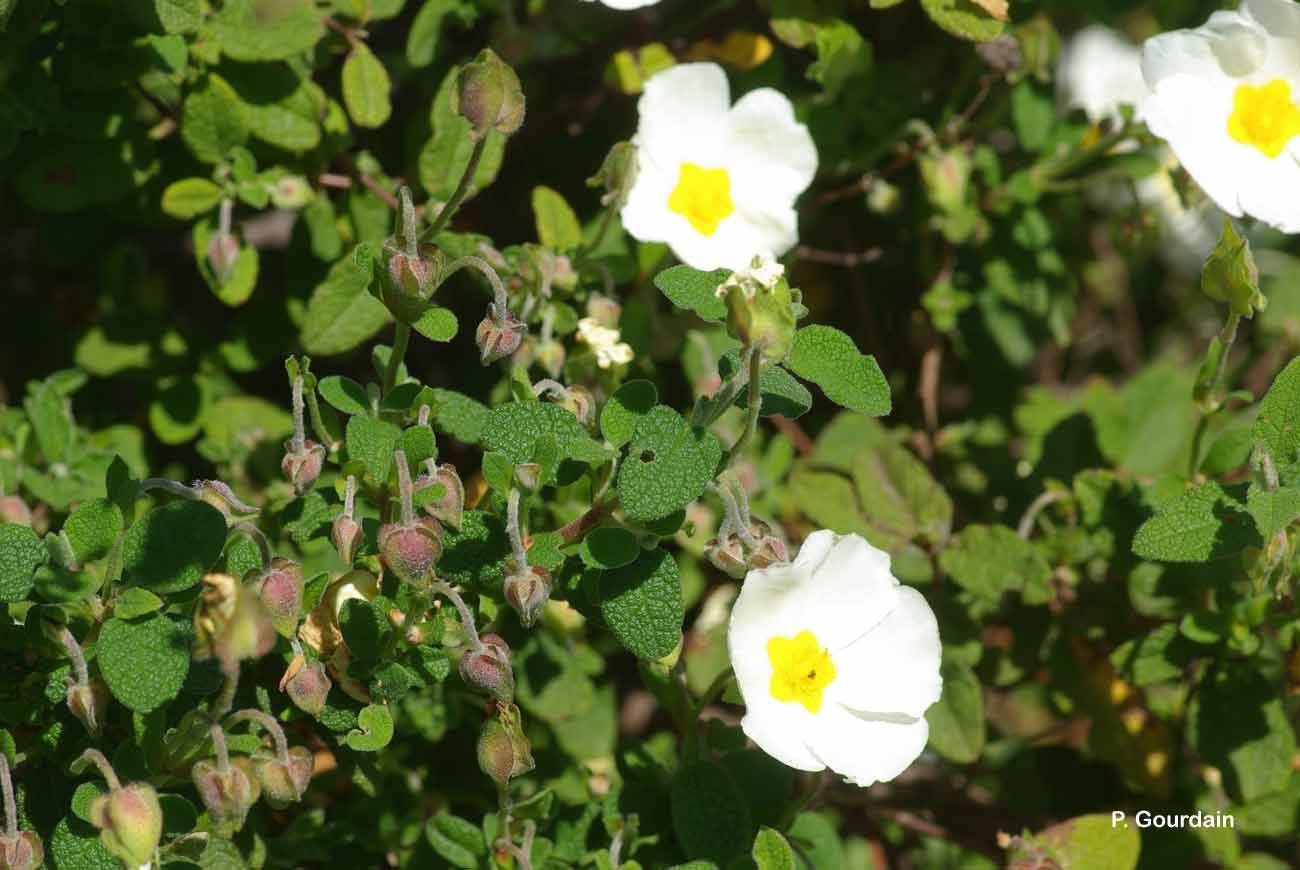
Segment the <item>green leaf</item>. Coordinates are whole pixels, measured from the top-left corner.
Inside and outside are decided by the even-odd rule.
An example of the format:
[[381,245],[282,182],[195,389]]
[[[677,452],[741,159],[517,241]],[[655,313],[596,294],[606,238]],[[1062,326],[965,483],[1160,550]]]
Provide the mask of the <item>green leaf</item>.
[[[778,414],[790,419],[797,419],[810,409],[813,400],[810,392],[784,368],[776,365],[770,365],[762,369],[759,380],[760,398],[760,415],[765,417]],[[719,361],[719,374],[725,380],[732,378],[741,367],[739,352],[733,349],[724,354]],[[748,398],[747,391],[743,390],[734,398],[735,407],[746,408]]]
[[[560,457],[590,464],[600,463],[610,458],[606,449],[592,439],[573,414],[557,404],[531,401],[515,401],[493,408],[485,421],[481,434],[481,441],[485,449],[500,452],[516,465],[533,461],[536,454],[538,440],[546,434],[554,438]],[[552,473],[544,483],[550,483],[555,479]]]
[[160,22],[167,33],[190,33],[197,30],[202,21],[202,11],[200,7],[200,0],[154,0],[154,8]]
[[1176,498],[1161,505],[1154,515],[1139,528],[1133,540],[1133,552],[1141,558],[1170,562],[1203,562],[1232,556],[1251,546],[1259,546],[1261,542],[1253,520],[1241,500],[1242,486],[1226,488],[1215,482],[1208,482],[1188,490]]
[[1110,660],[1118,672],[1137,686],[1145,686],[1180,678],[1196,651],[1189,640],[1181,635],[1177,624],[1167,623],[1138,638],[1127,641],[1113,651]]
[[32,394],[25,399],[23,405],[35,434],[37,443],[48,464],[59,463],[63,461],[75,438],[75,432],[65,396],[52,379],[40,383]]
[[348,421],[345,438],[349,459],[362,461],[366,469],[366,476],[373,485],[383,485],[387,483],[393,460],[393,453],[401,436],[401,429],[394,424],[366,416],[353,416]]
[[670,798],[673,831],[685,855],[691,859],[710,860],[720,866],[726,866],[731,859],[746,852],[753,841],[754,827],[744,795],[726,770],[718,763],[706,760],[687,765],[680,769],[672,782]]
[[436,441],[433,430],[429,427],[416,425],[404,430],[399,441],[399,448],[403,450],[406,456],[413,475],[419,474],[416,469],[427,459],[436,459],[438,453]]
[[982,690],[978,678],[969,665],[955,660],[945,660],[942,666],[943,688],[941,698],[926,711],[925,717],[929,725],[929,745],[943,757],[960,764],[969,764],[979,759],[985,745],[986,731]]
[[1003,593],[1014,590],[1019,591],[1026,603],[1043,603],[1050,598],[1050,566],[1033,545],[1005,526],[973,524],[965,527],[953,540],[952,545],[942,552],[939,558],[940,568],[976,600],[987,606],[996,606]]
[[382,303],[368,292],[371,274],[369,269],[358,266],[352,257],[345,257],[334,265],[324,281],[315,288],[308,302],[302,326],[301,340],[305,350],[314,355],[335,355],[351,350],[369,339],[389,321],[389,313]]
[[1094,814],[1077,817],[1057,824],[1013,844],[1008,853],[1008,867],[1041,866],[1046,859],[1056,866],[1073,870],[1133,870],[1137,866],[1141,844],[1137,823],[1116,824],[1110,814]]
[[479,827],[454,815],[438,815],[429,819],[425,826],[425,835],[430,845],[436,853],[453,866],[470,870],[480,867],[489,855],[483,832]]
[[83,503],[69,516],[62,529],[72,547],[78,561],[83,563],[99,559],[111,550],[122,527],[122,515],[120,509],[106,498],[98,498]]
[[1255,442],[1266,449],[1277,467],[1288,465],[1300,458],[1300,357],[1291,361],[1275,379],[1260,404],[1258,414],[1252,431]]
[[786,365],[798,376],[818,384],[830,399],[845,407],[874,416],[883,416],[891,411],[890,389],[874,357],[860,354],[851,338],[842,332],[829,326],[813,325],[797,331]]
[[[451,67],[440,85],[431,109],[430,122],[433,134],[421,150],[418,160],[418,171],[421,184],[434,200],[446,201],[456,188],[468,164],[474,146],[469,137],[470,123],[457,112],[455,106],[459,68]],[[507,138],[494,131],[488,134],[484,153],[466,196],[471,196],[484,188],[494,180],[501,166]]]
[[102,844],[97,829],[70,814],[61,819],[54,828],[48,847],[49,856],[56,870],[121,870],[123,863],[109,853]]
[[387,70],[371,51],[365,42],[355,41],[343,65],[342,74],[342,92],[345,105],[355,124],[361,127],[377,128],[383,125],[391,115],[392,108],[390,98],[391,84]]
[[1049,142],[1053,126],[1057,118],[1057,111],[1050,90],[1037,86],[1033,80],[1026,78],[1017,83],[1011,92],[1011,113],[1016,132],[1022,146],[1031,152],[1040,150]]
[[582,229],[577,217],[563,196],[552,188],[544,186],[537,186],[532,189],[531,200],[537,234],[541,244],[558,252],[565,252],[578,248],[583,242]]
[[795,870],[796,866],[793,851],[790,845],[778,831],[768,827],[761,827],[755,839],[751,853],[758,870]]
[[616,569],[602,572],[599,576],[597,592],[601,614],[611,631],[623,646],[641,659],[652,660],[662,658],[673,651],[681,639],[684,614],[680,576],[675,560],[663,549],[642,552],[635,561]]
[[467,586],[477,590],[499,592],[504,573],[504,566],[511,554],[509,541],[504,524],[499,517],[480,511],[465,511],[461,529],[445,535],[443,554],[438,564],[438,575],[448,582]]
[[713,434],[704,430],[693,430],[674,409],[661,405],[654,408],[637,422],[625,461],[618,473],[617,490],[628,518],[640,522],[662,518],[685,506],[698,497],[712,478],[722,457],[722,446]]
[[133,711],[147,713],[174,699],[179,692],[189,671],[190,661],[189,637],[182,624],[162,614],[156,614],[140,619],[130,621],[115,617],[105,623],[100,633],[96,651],[98,665],[108,687],[115,698]]
[[26,525],[7,523],[0,525],[0,603],[11,603],[24,600],[32,588],[36,570],[48,561],[48,551],[35,532]]
[[371,411],[369,398],[364,387],[352,379],[341,376],[328,376],[320,380],[317,388],[322,398],[332,406],[344,414],[368,416]]
[[222,189],[207,179],[195,177],[180,180],[172,183],[164,190],[161,205],[164,212],[173,217],[181,219],[191,219],[216,208],[222,198]]
[[211,72],[205,78],[202,85],[187,96],[184,102],[181,129],[181,138],[200,161],[207,163],[220,163],[232,148],[246,144],[249,133],[242,104],[237,93],[226,80]]
[[150,427],[159,440],[168,445],[183,444],[197,437],[203,427],[204,417],[209,404],[208,393],[205,381],[192,377],[181,377],[174,380],[160,382],[161,389],[150,403],[148,411]]
[[1261,538],[1267,540],[1281,530],[1288,527],[1300,514],[1300,487],[1284,487],[1271,491],[1252,484],[1248,492],[1247,501],[1247,508],[1254,520]]
[[839,18],[817,24],[814,42],[817,60],[807,68],[807,77],[821,85],[827,100],[834,100],[848,82],[868,72],[872,66],[873,56],[871,44],[866,41],[852,24]]
[[387,638],[394,631],[380,605],[365,599],[353,598],[344,602],[338,613],[339,628],[354,659],[364,662],[374,662],[381,658]]
[[887,440],[871,449],[862,449],[853,460],[851,470],[863,513],[870,523],[889,533],[909,540],[921,538],[933,543],[941,543],[947,539],[951,528],[953,513],[952,501],[924,464],[903,446]]
[[441,342],[447,342],[454,338],[458,331],[458,322],[454,313],[448,308],[432,305],[424,310],[419,317],[412,324],[412,328],[430,341]]
[[147,590],[137,587],[132,587],[124,590],[117,598],[113,608],[113,616],[125,620],[132,620],[160,610],[165,604],[160,598]]
[[599,422],[602,435],[616,449],[631,440],[637,422],[649,412],[658,403],[658,394],[655,385],[650,380],[633,380],[625,383],[616,390],[602,409]]
[[369,704],[358,715],[358,728],[349,732],[344,739],[347,746],[355,751],[368,752],[378,751],[388,745],[393,736],[394,726],[391,713],[387,705],[377,704]]
[[988,11],[972,0],[921,0],[921,5],[933,21],[946,31],[961,38],[978,42],[984,42],[994,39],[1003,32],[1004,24],[991,16]]
[[435,401],[433,419],[434,424],[438,430],[465,444],[477,444],[490,413],[490,408],[472,398],[451,390],[435,389],[433,395]]
[[265,0],[227,0],[212,21],[212,27],[222,51],[236,61],[265,61],[286,59],[302,53],[314,46],[323,32],[322,16],[308,0],[287,0],[272,3]]
[[449,14],[454,14],[465,24],[471,23],[477,15],[477,8],[460,0],[426,0],[412,22],[408,33],[406,45],[406,55],[409,65],[414,68],[421,68],[430,65],[436,56],[439,38],[444,18]]
[[124,539],[122,554],[126,576],[132,581],[149,587],[152,591],[163,594],[185,590],[199,583],[207,569],[218,559],[224,547],[227,527],[225,517],[212,506],[200,501],[176,501],[151,510],[130,527]]
[[614,569],[627,565],[636,560],[642,550],[635,534],[624,528],[611,526],[594,529],[583,538],[579,550],[580,557],[587,566],[600,569]]
[[1188,719],[1188,739],[1204,761],[1220,769],[1224,775],[1224,786],[1235,801],[1249,801],[1283,789],[1291,778],[1290,761],[1297,748],[1295,734],[1282,699],[1273,681],[1247,661],[1218,667],[1208,673],[1194,696]]
[[[267,65],[223,66],[224,71],[243,104],[245,121],[252,136],[276,147],[292,152],[299,153],[315,148],[321,141],[321,119],[327,109],[324,91],[306,75],[283,64]],[[241,181],[241,195],[261,197],[262,204],[254,207],[263,208],[268,194],[266,177],[241,178],[237,175],[236,180]]]
[[678,265],[659,273],[654,279],[655,286],[678,308],[693,311],[704,320],[716,322],[725,320],[727,314],[725,302],[716,295],[717,288],[731,275],[729,270],[721,269],[710,272],[702,272],[685,265]]

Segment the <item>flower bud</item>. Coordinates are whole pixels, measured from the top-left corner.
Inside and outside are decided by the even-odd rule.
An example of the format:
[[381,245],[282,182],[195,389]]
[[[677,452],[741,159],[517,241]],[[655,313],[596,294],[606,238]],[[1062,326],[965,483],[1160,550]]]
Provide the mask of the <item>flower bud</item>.
[[791,290],[783,275],[784,269],[778,264],[756,256],[748,269],[734,273],[717,289],[717,295],[725,299],[728,310],[728,333],[746,346],[760,349],[764,364],[778,362],[788,354],[794,336],[796,321]]
[[300,800],[308,787],[314,770],[314,757],[310,751],[300,745],[288,749],[288,765],[271,755],[261,754],[254,757],[254,766],[264,794],[269,805],[276,809],[282,809]]
[[918,158],[918,163],[926,192],[932,206],[940,212],[953,213],[965,207],[969,188],[973,161],[962,147],[955,147],[945,150],[935,150]]
[[522,488],[529,492],[534,492],[538,489],[541,482],[542,467],[537,463],[523,463],[515,466],[515,479]]
[[434,566],[442,554],[442,544],[443,530],[440,523],[432,517],[424,517],[417,520],[410,527],[399,523],[389,523],[381,527],[378,534],[378,542],[380,553],[385,565],[403,582],[421,586],[426,584]]
[[272,559],[271,568],[258,581],[257,592],[277,632],[284,637],[291,637],[296,631],[301,611],[304,587],[304,579],[301,566],[297,563],[281,557]]
[[285,442],[286,452],[281,465],[282,474],[294,487],[299,496],[310,489],[320,475],[326,454],[325,447],[310,439],[305,439],[302,451],[294,450],[292,440]]
[[206,253],[207,261],[219,284],[225,284],[233,275],[240,253],[239,241],[232,235],[228,233],[218,233],[210,240]]
[[311,187],[302,176],[294,175],[284,175],[271,186],[270,192],[272,201],[276,208],[285,209],[297,209],[302,207],[312,200],[314,193]]
[[327,697],[332,687],[332,682],[326,672],[324,665],[319,661],[310,661],[301,667],[285,684],[285,690],[296,707],[311,716],[318,717],[325,705]]
[[0,496],[0,523],[8,523],[31,526],[32,522],[32,512],[23,499],[17,496]]
[[512,355],[518,350],[527,332],[527,326],[507,310],[498,316],[495,305],[490,305],[488,314],[479,325],[476,332],[476,341],[483,365],[487,365]]
[[465,498],[464,487],[455,466],[449,463],[434,466],[431,461],[427,466],[433,473],[422,475],[416,486],[417,490],[428,486],[439,485],[444,486],[444,494],[440,499],[424,504],[423,510],[439,521],[459,530],[462,526]]
[[430,306],[429,300],[439,286],[446,257],[437,246],[426,243],[416,245],[413,253],[406,250],[401,237],[392,237],[384,242],[383,255],[385,267],[381,275],[381,288],[382,300],[396,319],[409,324],[415,322]]
[[705,548],[705,556],[712,565],[728,575],[737,578],[744,576],[747,569],[746,558],[742,542],[738,536],[731,534],[720,540],[716,538],[709,541]]
[[199,658],[217,657],[226,673],[234,673],[240,661],[265,655],[275,645],[276,631],[266,610],[257,594],[228,575],[215,573],[205,576],[199,603],[194,616],[195,638],[195,655]]
[[121,860],[131,869],[151,864],[162,835],[163,817],[157,794],[151,785],[141,782],[136,782],[97,796],[90,805],[90,820],[100,831],[100,842],[108,852]]
[[522,730],[518,707],[512,704],[499,708],[498,717],[486,721],[481,731],[477,745],[477,756],[480,769],[500,787],[504,788],[510,779],[524,774],[533,769],[534,763],[530,745]]
[[549,599],[553,586],[553,581],[549,571],[539,566],[526,566],[523,570],[507,576],[503,583],[503,593],[507,602],[517,613],[522,624],[526,627],[532,627]]
[[458,112],[471,123],[470,138],[476,142],[494,130],[507,136],[516,132],[523,123],[525,111],[525,100],[519,80],[513,69],[489,49],[483,49],[474,61],[461,68],[458,78]]
[[363,537],[363,531],[361,525],[351,517],[342,514],[334,520],[331,529],[331,539],[344,565],[350,567]]
[[214,761],[200,760],[191,767],[191,778],[218,836],[229,838],[243,827],[249,811],[256,801],[260,792],[260,787],[244,768],[232,764],[223,773]]
[[110,699],[110,695],[105,684],[100,679],[91,679],[85,684],[79,684],[69,677],[67,689],[66,700],[68,709],[83,725],[91,736],[97,736],[101,731]]
[[564,396],[560,399],[559,404],[572,413],[583,426],[590,429],[596,424],[595,409],[595,398],[589,389],[581,385],[572,385],[566,389]]
[[1230,220],[1225,217],[1221,238],[1205,262],[1201,278],[1202,291],[1210,298],[1227,303],[1231,312],[1251,319],[1255,310],[1263,310],[1266,301],[1259,288],[1259,272],[1248,241],[1237,233]]
[[38,834],[32,831],[19,831],[16,837],[12,839],[0,833],[0,870],[35,870],[41,866],[44,858],[43,843]]
[[534,360],[552,377],[558,377],[563,369],[566,357],[566,351],[561,343],[553,339],[548,339],[538,343]]
[[614,145],[607,154],[598,172],[586,181],[588,187],[602,187],[606,192],[602,195],[601,205],[619,210],[625,205],[636,178],[638,166],[635,146],[627,142],[619,142]]
[[789,562],[787,544],[775,535],[767,534],[757,538],[758,546],[749,556],[749,567],[757,569],[765,568],[775,564]]
[[479,650],[471,650],[462,657],[459,667],[460,674],[465,683],[474,689],[487,694],[503,704],[512,703],[515,685],[508,644],[496,634],[485,634],[480,639],[482,645]]

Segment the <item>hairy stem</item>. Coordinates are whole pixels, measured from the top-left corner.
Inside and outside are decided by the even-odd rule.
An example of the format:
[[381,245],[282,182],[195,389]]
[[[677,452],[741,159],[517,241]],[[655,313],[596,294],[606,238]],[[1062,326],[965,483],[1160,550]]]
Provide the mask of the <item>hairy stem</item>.
[[432,222],[424,234],[424,238],[432,238],[447,225],[467,193],[472,182],[487,145],[487,137],[485,136],[475,143],[468,163],[457,187],[450,198]]
[[516,566],[516,571],[524,571],[528,566],[526,551],[523,544],[523,537],[520,522],[520,509],[521,495],[518,489],[512,488],[508,497],[507,516],[507,529]]
[[496,312],[497,316],[503,316],[508,309],[508,296],[504,285],[497,273],[488,262],[479,257],[471,255],[467,255],[458,258],[449,263],[444,271],[444,280],[463,268],[470,267],[479,270],[493,287]]
[[217,760],[218,771],[223,774],[229,773],[230,767],[230,759],[224,731],[219,723],[213,721],[209,728],[210,734]]
[[1221,346],[1221,350],[1212,373],[1205,407],[1200,409],[1200,413],[1194,433],[1189,461],[1189,478],[1194,478],[1199,472],[1201,445],[1211,417],[1218,409],[1221,400],[1219,396],[1229,354],[1235,341],[1241,316],[1234,312],[1230,312],[1218,337]]
[[155,490],[160,490],[181,497],[193,500],[199,499],[200,495],[197,491],[179,482],[164,478],[148,478],[140,482],[139,490],[141,494]]
[[345,486],[345,490],[343,511],[343,515],[350,519],[354,518],[355,497],[357,487],[355,475],[348,475]]
[[757,428],[761,406],[760,379],[762,360],[761,349],[752,347],[748,351],[748,387],[746,423],[743,431],[726,456],[723,467],[727,467],[740,455]]
[[467,639],[472,650],[477,651],[483,647],[477,631],[472,614],[463,599],[455,589],[447,581],[437,580],[433,584],[432,588],[435,593],[443,595],[454,605],[459,613]]
[[227,717],[227,722],[232,725],[242,721],[250,721],[259,725],[270,734],[274,742],[278,759],[282,764],[289,765],[289,760],[287,739],[281,726],[272,716],[258,709],[248,708],[236,712]]
[[80,761],[92,763],[96,766],[112,791],[118,791],[121,787],[121,783],[112,766],[102,752],[96,749],[91,748],[85,750],[79,757]]
[[415,514],[413,502],[413,485],[409,467],[404,451],[399,449],[394,452],[394,460],[398,474],[399,494],[401,509],[401,524],[408,528],[415,526]]
[[11,842],[17,841],[18,835],[18,816],[10,769],[7,756],[4,752],[0,752],[0,787],[3,791],[3,797],[5,816],[5,824],[6,838]]
[[292,410],[294,430],[291,442],[293,452],[300,454],[305,451],[304,402],[304,385],[302,376],[298,375],[293,378],[292,389]]
[[1031,503],[1022,516],[1017,527],[1017,535],[1024,540],[1029,538],[1033,530],[1034,523],[1043,509],[1052,504],[1066,499],[1070,497],[1069,493],[1058,490],[1050,490],[1042,493]]
[[89,680],[87,664],[80,646],[70,631],[66,626],[61,629],[60,638],[72,663],[74,676],[77,685],[86,686]]
[[257,544],[263,572],[267,571],[271,568],[273,557],[269,541],[263,532],[254,524],[248,521],[240,521],[234,528],[250,537]]
[[233,674],[227,675],[220,692],[211,706],[209,715],[212,720],[216,721],[223,717],[232,707],[238,684],[239,673],[237,669]]
[[408,348],[412,331],[410,325],[398,320],[395,327],[393,343],[384,375],[383,393],[386,397],[395,387],[399,371]]

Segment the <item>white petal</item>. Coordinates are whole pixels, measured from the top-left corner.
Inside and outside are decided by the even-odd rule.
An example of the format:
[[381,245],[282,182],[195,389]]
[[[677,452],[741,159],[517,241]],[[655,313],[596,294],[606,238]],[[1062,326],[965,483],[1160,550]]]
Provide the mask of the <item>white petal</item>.
[[1101,26],[1090,26],[1076,33],[1063,48],[1058,65],[1057,86],[1063,103],[1072,108],[1081,108],[1093,123],[1105,120],[1118,121],[1120,105],[1140,106],[1148,92],[1141,70],[1141,50],[1120,34]]
[[742,731],[763,751],[790,767],[807,771],[820,771],[827,765],[811,752],[805,740],[814,717],[797,703],[776,701],[768,695],[765,687],[761,695],[746,696],[746,713],[741,722]]
[[806,739],[813,754],[818,760],[856,785],[866,786],[878,781],[890,781],[905,770],[924,750],[928,737],[928,724],[924,718],[914,719],[907,717],[870,717],[857,715],[833,703],[826,703],[816,715],[811,717]]
[[631,10],[655,4],[661,0],[599,0],[600,3],[610,8],[618,10]]
[[805,592],[804,618],[822,646],[830,650],[833,656],[876,626],[898,606],[898,581],[890,574],[890,556],[857,535],[846,535],[839,538],[815,570]]
[[833,548],[840,537],[833,531],[822,529],[813,532],[806,537],[793,564],[812,572],[818,568]]
[[706,236],[698,232],[685,217],[669,211],[675,220],[669,221],[670,230],[665,239],[677,257],[694,268],[706,271],[721,268],[735,270],[747,266],[755,256],[776,257],[791,248],[797,240],[797,216],[791,206],[774,213],[748,209],[733,186],[733,199],[736,203],[736,211],[721,221],[713,234]]
[[921,718],[927,708],[939,699],[942,687],[940,672],[941,646],[936,618],[924,597],[914,588],[903,586],[898,589],[898,606],[871,631],[832,657],[837,676],[827,688],[828,698],[858,712],[870,714],[899,713]]
[[664,242],[675,230],[675,220],[681,217],[669,210],[667,203],[677,180],[666,168],[646,154],[638,152],[638,171],[620,216],[624,229],[636,239],[649,242]]
[[665,169],[671,168],[675,184],[677,167],[686,160],[705,167],[715,167],[719,159],[720,129],[730,105],[730,91],[725,73],[719,65],[711,63],[689,63],[675,66],[657,73],[647,81],[638,103],[639,121],[635,144]]
[[1142,68],[1147,85],[1154,90],[1162,81],[1171,77],[1185,75],[1204,77],[1219,75],[1237,77],[1248,75],[1264,58],[1267,36],[1255,21],[1236,12],[1215,12],[1201,29],[1169,31],[1149,39],[1143,46]]
[[812,181],[817,169],[818,157],[815,145],[807,127],[797,121],[790,100],[773,88],[761,88],[745,94],[728,113],[722,124],[723,147],[734,191],[762,193],[763,199],[788,208]]
[[1238,11],[1259,23],[1267,33],[1275,37],[1300,38],[1300,5],[1292,0],[1245,0]]
[[1227,120],[1232,110],[1232,82],[1225,77],[1197,77],[1179,75],[1162,81],[1144,105],[1144,115],[1151,132],[1167,141],[1179,160],[1211,199],[1224,211],[1234,216],[1241,216],[1242,168],[1257,158],[1267,159],[1254,148],[1231,140],[1227,130]]

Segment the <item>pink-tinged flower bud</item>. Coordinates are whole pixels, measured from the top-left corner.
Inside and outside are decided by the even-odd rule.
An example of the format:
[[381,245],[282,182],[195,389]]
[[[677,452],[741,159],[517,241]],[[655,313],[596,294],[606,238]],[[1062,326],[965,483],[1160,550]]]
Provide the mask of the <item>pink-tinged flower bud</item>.
[[767,534],[758,538],[758,547],[750,554],[749,561],[750,567],[758,569],[765,568],[775,564],[789,562],[787,544],[775,535]]
[[493,130],[507,136],[513,133],[523,124],[525,110],[525,98],[518,78],[513,69],[489,49],[483,49],[475,59],[460,70],[457,84],[458,112],[471,123],[470,138],[477,142]]
[[342,514],[334,520],[331,529],[331,539],[344,565],[350,567],[363,537],[363,531],[361,525],[352,518]]
[[30,526],[32,525],[32,512],[24,500],[17,496],[0,496],[0,524],[9,523]]
[[105,684],[100,679],[91,679],[85,684],[79,684],[69,677],[66,698],[67,708],[83,725],[91,736],[98,736],[105,721],[105,716],[110,700],[110,695]]
[[11,838],[0,834],[0,870],[35,870],[41,866],[44,858],[43,844],[39,835],[32,831],[19,831],[16,837]]
[[515,466],[515,479],[522,488],[530,492],[535,492],[540,485],[542,468],[538,463],[523,463]]
[[309,490],[319,477],[326,457],[325,447],[310,439],[305,439],[302,450],[294,450],[292,439],[284,444],[286,452],[281,465],[282,473],[287,481],[291,483],[299,495]]
[[216,657],[227,674],[235,672],[240,661],[265,655],[275,644],[276,632],[269,615],[256,592],[228,575],[215,573],[205,576],[199,603],[194,616],[196,658]]
[[488,316],[479,325],[476,332],[476,340],[480,353],[482,364],[487,365],[512,355],[520,346],[527,331],[527,326],[508,311],[498,317],[492,305]]
[[242,829],[248,814],[260,794],[260,786],[243,767],[232,764],[223,773],[214,761],[200,760],[191,767],[191,779],[208,813],[215,833],[219,836],[229,838]]
[[553,580],[549,571],[539,566],[526,566],[523,571],[518,571],[506,577],[503,584],[503,593],[507,602],[517,613],[522,625],[529,628],[534,624],[549,599],[553,586]]
[[529,742],[522,729],[518,707],[512,704],[498,708],[498,717],[485,721],[477,745],[477,757],[480,769],[500,787],[505,787],[511,779],[532,770],[535,765]]
[[713,539],[708,542],[705,548],[705,556],[714,567],[730,576],[738,578],[744,576],[747,569],[745,551],[739,538],[734,535],[729,535],[723,540]]
[[151,785],[141,782],[135,782],[101,795],[94,799],[90,806],[90,820],[100,831],[100,842],[109,853],[123,861],[128,867],[135,868],[151,864],[162,835],[163,817],[157,794]]
[[418,585],[427,584],[434,566],[442,554],[442,544],[443,530],[439,522],[431,517],[422,517],[409,526],[399,523],[389,523],[380,528],[378,536],[379,550],[385,565],[403,582]]
[[416,486],[416,490],[435,485],[441,485],[444,489],[444,496],[424,505],[423,509],[426,513],[457,530],[461,528],[463,519],[465,496],[463,484],[454,465],[448,463],[434,466],[430,461],[431,473],[422,475]]
[[271,568],[258,581],[257,592],[277,632],[284,637],[292,637],[296,631],[301,611],[305,583],[301,566],[297,563],[281,557],[272,559]]
[[206,254],[207,261],[219,284],[225,284],[233,275],[240,253],[240,246],[238,241],[231,233],[219,234],[214,235],[209,243]]
[[282,809],[300,800],[305,793],[314,771],[314,757],[310,751],[300,745],[288,749],[288,765],[272,755],[260,754],[254,757],[254,765],[264,794],[269,805],[276,809]]
[[311,716],[318,717],[325,705],[327,697],[332,687],[332,683],[321,661],[310,661],[303,665],[285,684],[285,690],[296,707]]
[[460,674],[465,683],[474,689],[487,694],[503,704],[512,703],[515,683],[510,658],[510,650],[505,641],[496,634],[485,634],[480,639],[482,645],[479,650],[471,650],[462,657],[459,667]]
[[380,284],[382,300],[394,317],[406,323],[413,323],[429,308],[431,299],[442,281],[446,256],[437,246],[427,243],[417,244],[412,252],[406,245],[404,236],[392,236],[385,241],[383,250],[384,266]]

